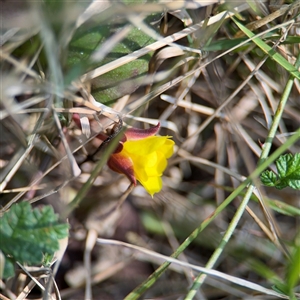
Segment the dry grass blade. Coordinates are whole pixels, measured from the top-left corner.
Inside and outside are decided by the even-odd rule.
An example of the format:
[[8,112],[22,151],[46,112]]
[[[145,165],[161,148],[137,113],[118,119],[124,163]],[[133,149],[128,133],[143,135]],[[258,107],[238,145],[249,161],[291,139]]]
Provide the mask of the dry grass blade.
[[[133,52],[128,55],[114,61],[96,69],[82,76],[81,79],[84,82],[88,81],[94,78],[106,73],[119,67],[151,52],[161,48],[165,46],[170,45],[174,42],[185,37],[190,34],[200,29],[204,23],[204,20],[198,24],[189,27],[185,29],[180,32],[174,34],[141,49]],[[233,13],[225,12],[218,15],[209,19],[208,25],[214,24],[223,18],[223,17],[228,18],[233,15]],[[244,4],[236,8],[236,12],[240,12],[248,8],[248,4]]]
[[14,66],[15,66],[17,72],[24,72],[25,74],[30,76],[37,80],[40,80],[40,76],[34,71],[32,69],[21,63],[17,60],[12,57],[8,54],[2,51],[0,53],[1,58],[2,58],[13,65]]
[[56,124],[58,128],[59,132],[61,138],[67,154],[69,162],[70,162],[72,172],[72,176],[77,177],[80,175],[81,171],[70,149],[67,141],[62,130],[62,128],[60,122],[56,113],[54,109],[53,110],[53,114]]
[[[39,287],[41,291],[45,292],[49,295],[46,296],[50,298],[49,299],[53,300],[55,299],[52,295],[48,294],[44,286],[33,276],[32,275],[27,269],[20,264],[18,262],[18,265],[23,271],[31,280],[28,285],[24,288],[23,292],[18,296],[17,300],[25,299],[33,288],[34,288],[35,285]],[[41,277],[45,274],[42,273],[45,272],[46,276],[49,276],[49,269],[45,270],[42,269],[37,272],[42,274]]]
[[[25,161],[32,150],[33,148],[33,144],[31,144],[25,151],[21,150],[21,151],[18,156],[18,157],[15,158],[16,162],[13,166],[7,165],[10,167],[7,173],[5,172],[6,174],[1,182],[0,189],[1,193],[12,178],[15,174],[24,161]],[[12,203],[9,203],[11,204],[7,207],[11,206]]]
[[126,243],[114,240],[110,240],[98,238],[96,243],[107,245],[115,245],[124,247],[147,254],[147,255],[159,258],[163,261],[163,260],[186,267],[191,268],[194,270],[210,275],[215,276],[218,278],[229,281],[236,284],[261,292],[268,295],[272,295],[282,299],[287,299],[289,298],[274,291],[270,290],[258,285],[242,279],[233,277],[218,271],[208,269],[201,267],[188,263],[169,257],[165,256],[144,248]]
[[[299,137],[299,80],[290,78],[289,70],[299,69],[299,1],[240,2],[192,0],[188,1],[127,1],[119,2],[107,0],[90,2],[46,1],[42,4],[25,1],[14,7],[8,2],[3,3],[3,9],[11,8],[10,12],[3,14],[0,61],[1,76],[0,133],[0,222],[5,243],[0,245],[4,279],[0,281],[1,299],[64,299],[122,299],[131,300],[141,298],[200,299],[297,299],[299,282],[296,255],[299,248],[299,191],[288,188],[262,187],[259,173],[266,169],[281,182],[277,159],[285,153],[300,154]],[[145,156],[138,167],[155,172],[151,165],[162,163],[159,172],[163,187],[152,199],[140,183],[146,174],[133,173],[137,180],[136,186],[107,165],[112,153],[122,156],[132,130],[124,137],[125,131],[132,127],[150,131],[160,123],[159,134],[175,141],[174,154],[166,161],[161,158],[165,149],[161,146],[153,157]],[[28,220],[29,212],[22,216],[22,204],[28,205],[37,219],[50,209],[53,213],[50,223],[32,235],[36,241],[50,232],[60,235],[66,227],[70,226],[70,237],[61,237],[50,258],[43,249],[43,259],[32,267],[27,260],[38,252],[34,251],[26,257],[26,239],[18,245],[17,240],[28,234],[12,224]],[[15,250],[20,248],[22,262],[14,274],[15,260]],[[7,245],[16,245],[11,251]]]
[[0,120],[3,120],[10,115],[12,115],[12,116],[21,112],[25,109],[32,106],[36,105],[45,100],[45,97],[38,96],[36,97],[32,97],[32,98],[25,101],[21,104],[15,105],[11,105],[8,107],[4,107],[6,108],[1,111],[0,112]]
[[86,300],[91,299],[92,299],[91,274],[92,274],[91,269],[91,252],[95,245],[97,236],[97,232],[94,230],[90,230],[87,235],[85,251],[84,256],[84,261],[86,272],[86,281],[85,298]]

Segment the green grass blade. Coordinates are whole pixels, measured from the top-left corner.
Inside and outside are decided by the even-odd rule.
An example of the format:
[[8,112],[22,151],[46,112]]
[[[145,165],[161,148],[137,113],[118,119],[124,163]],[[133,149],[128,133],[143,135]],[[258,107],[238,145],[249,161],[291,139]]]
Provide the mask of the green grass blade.
[[248,37],[252,39],[255,44],[263,51],[267,54],[274,60],[290,73],[293,76],[300,80],[300,72],[282,56],[278,53],[262,40],[259,38],[254,36],[256,35],[248,29],[243,25],[237,20],[237,19],[233,18],[232,19],[235,23]]
[[[300,128],[293,136],[289,138],[286,142],[264,161],[258,166],[256,170],[229,195],[218,207],[211,216],[200,224],[199,227],[194,230],[189,237],[188,236],[185,240],[171,256],[173,258],[177,258],[195,239],[226,207],[236,198],[253,179],[258,177],[260,173],[268,167],[272,162],[289,148],[293,144],[300,138]],[[168,267],[170,264],[169,262],[165,262],[141,284],[123,299],[128,300],[133,300],[137,299],[151,287],[160,277]]]

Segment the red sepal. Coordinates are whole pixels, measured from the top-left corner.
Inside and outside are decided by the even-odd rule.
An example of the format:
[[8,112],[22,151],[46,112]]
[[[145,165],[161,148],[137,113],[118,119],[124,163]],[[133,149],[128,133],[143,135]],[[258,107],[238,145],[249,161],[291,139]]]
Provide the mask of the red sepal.
[[130,129],[126,130],[125,135],[128,140],[138,140],[142,139],[155,135],[158,131],[160,127],[160,123],[159,123],[155,126],[147,129],[133,128],[128,128]]
[[124,156],[123,155],[119,153],[114,153],[116,154],[111,154],[111,155],[107,163],[108,165],[113,171],[126,175],[130,181],[131,182],[136,186],[136,179],[134,174],[133,163],[130,157]]

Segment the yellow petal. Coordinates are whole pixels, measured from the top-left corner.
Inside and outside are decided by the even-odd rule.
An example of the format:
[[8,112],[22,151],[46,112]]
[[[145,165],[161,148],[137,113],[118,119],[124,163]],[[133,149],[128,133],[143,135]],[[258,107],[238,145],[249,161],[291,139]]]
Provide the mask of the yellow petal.
[[152,167],[156,165],[157,165],[158,161],[158,156],[157,152],[152,152],[145,156],[144,157],[143,162],[144,160],[144,165],[145,169],[147,169]]
[[[161,176],[164,170],[166,169],[167,165],[167,160],[165,156],[160,152],[156,152],[155,154],[156,158],[156,163],[151,165],[146,164],[146,168],[145,169],[148,176]],[[147,157],[144,159],[147,159],[148,155]]]
[[167,166],[167,158],[171,157],[173,153],[174,141],[170,140],[170,137],[166,136],[151,136],[143,139],[135,140],[128,140],[124,142],[122,150],[120,154],[121,157],[129,157],[132,162],[133,166],[134,176],[144,187],[151,196],[158,192],[162,189],[162,181],[161,177],[163,172]]
[[164,154],[166,158],[170,158],[173,154],[174,148],[174,144],[175,144],[173,140],[167,139],[166,139],[164,144],[163,146],[159,148],[159,151],[163,153]]
[[139,182],[144,181],[145,181],[149,178],[148,177],[145,166],[144,167],[145,159],[145,158],[141,156],[137,155],[130,155],[131,158],[133,162],[134,173]]
[[146,181],[142,181],[141,183],[149,194],[150,194],[152,198],[154,194],[159,192],[162,188],[162,181],[161,177],[151,177]]
[[[125,142],[124,145],[125,150],[129,153],[133,153],[138,154],[142,156],[144,156],[161,148],[162,148],[162,151],[166,151],[169,153],[170,151],[170,141],[174,146],[174,142],[171,140],[169,140],[167,136],[152,136],[144,139],[138,140],[130,140]],[[164,147],[164,146],[168,148],[165,150]]]

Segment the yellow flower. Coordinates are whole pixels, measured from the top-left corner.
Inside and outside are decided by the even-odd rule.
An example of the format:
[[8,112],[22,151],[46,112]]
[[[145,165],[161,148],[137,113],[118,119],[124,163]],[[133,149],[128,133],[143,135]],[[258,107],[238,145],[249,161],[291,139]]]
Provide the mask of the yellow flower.
[[136,185],[136,179],[140,182],[151,196],[158,192],[162,189],[162,181],[161,177],[167,166],[167,159],[172,156],[174,143],[170,138],[170,136],[153,136],[159,130],[159,123],[158,125],[149,129],[145,130],[133,128],[128,130],[125,134],[126,139],[122,144],[121,151],[112,154],[108,162],[109,167],[114,171],[125,174],[134,185]]

